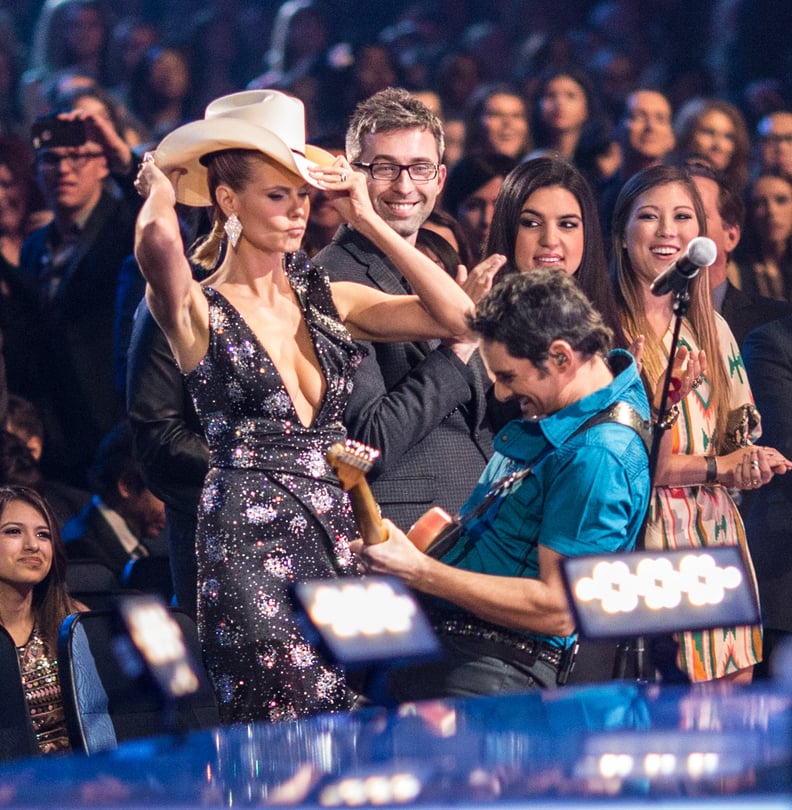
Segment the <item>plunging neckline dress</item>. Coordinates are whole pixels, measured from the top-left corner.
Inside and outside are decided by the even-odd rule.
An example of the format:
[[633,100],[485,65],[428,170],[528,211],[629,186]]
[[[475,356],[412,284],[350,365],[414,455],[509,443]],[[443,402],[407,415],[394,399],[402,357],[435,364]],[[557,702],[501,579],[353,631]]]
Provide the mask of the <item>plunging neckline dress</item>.
[[295,623],[289,591],[296,581],[354,575],[348,544],[358,534],[349,501],[324,457],[330,445],[347,437],[342,418],[361,356],[335,310],[327,277],[302,252],[286,256],[286,271],[304,317],[326,384],[325,396],[310,426],[302,423],[272,359],[234,306],[217,289],[203,287],[209,306],[209,348],[203,360],[185,377],[209,444],[210,463],[199,506],[196,545],[198,572],[198,624],[206,663],[217,697],[223,723],[293,719],[297,716],[349,708],[350,695],[343,673],[323,659]]

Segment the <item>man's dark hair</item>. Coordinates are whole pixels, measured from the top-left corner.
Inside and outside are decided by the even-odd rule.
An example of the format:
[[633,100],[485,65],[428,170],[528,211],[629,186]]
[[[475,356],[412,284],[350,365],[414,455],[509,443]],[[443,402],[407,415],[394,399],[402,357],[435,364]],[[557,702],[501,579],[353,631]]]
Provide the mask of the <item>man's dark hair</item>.
[[443,192],[442,202],[443,208],[458,220],[462,203],[471,195],[496,177],[505,178],[518,163],[515,159],[501,153],[489,152],[475,152],[464,155],[449,172]]
[[694,178],[698,177],[713,180],[718,186],[718,210],[721,218],[727,227],[743,227],[745,218],[745,203],[743,197],[730,182],[723,173],[714,168],[705,161],[694,154],[686,158],[683,165],[689,175]]
[[34,438],[44,439],[44,426],[39,411],[33,403],[23,397],[13,394],[9,394],[8,401],[7,422],[12,431],[26,440]]
[[475,315],[469,317],[470,327],[484,339],[502,343],[513,357],[529,359],[539,369],[544,369],[551,343],[556,340],[565,340],[578,352],[587,358],[597,353],[606,354],[612,347],[612,332],[605,325],[601,316],[594,308],[569,274],[551,269],[538,269],[528,273],[512,273],[495,286],[478,304]]
[[116,501],[118,496],[117,487],[119,481],[123,481],[132,491],[139,492],[146,488],[143,482],[141,468],[133,453],[133,440],[131,428],[128,422],[125,420],[120,422],[105,435],[100,444],[88,473],[88,482],[93,492],[99,495],[111,507]]

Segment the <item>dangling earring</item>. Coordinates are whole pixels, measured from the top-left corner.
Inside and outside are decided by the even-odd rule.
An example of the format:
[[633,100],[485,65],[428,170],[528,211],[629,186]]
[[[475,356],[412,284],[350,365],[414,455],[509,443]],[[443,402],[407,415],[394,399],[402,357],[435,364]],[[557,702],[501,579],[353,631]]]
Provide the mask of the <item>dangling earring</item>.
[[224,229],[232,248],[236,248],[240,237],[242,233],[243,227],[238,217],[235,213],[231,213],[224,224]]

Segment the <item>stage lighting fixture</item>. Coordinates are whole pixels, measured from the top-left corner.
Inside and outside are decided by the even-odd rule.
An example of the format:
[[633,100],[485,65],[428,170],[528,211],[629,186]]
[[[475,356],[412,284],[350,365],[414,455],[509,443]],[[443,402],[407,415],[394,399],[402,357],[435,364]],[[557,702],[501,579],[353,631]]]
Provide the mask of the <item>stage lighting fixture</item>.
[[118,610],[133,645],[163,696],[168,700],[175,700],[197,692],[200,685],[196,667],[185,644],[184,637],[180,628],[161,599],[153,595],[122,596],[118,601]]
[[754,624],[760,622],[758,600],[739,548],[730,546],[704,549],[654,552],[647,551],[600,555],[588,555],[562,560],[562,571],[579,633],[590,639],[648,636],[718,627]]
[[434,658],[440,654],[440,645],[428,620],[409,589],[396,578],[382,576],[369,576],[359,579],[313,580],[298,584],[293,589],[296,613],[307,636],[335,661],[349,667],[407,663]]

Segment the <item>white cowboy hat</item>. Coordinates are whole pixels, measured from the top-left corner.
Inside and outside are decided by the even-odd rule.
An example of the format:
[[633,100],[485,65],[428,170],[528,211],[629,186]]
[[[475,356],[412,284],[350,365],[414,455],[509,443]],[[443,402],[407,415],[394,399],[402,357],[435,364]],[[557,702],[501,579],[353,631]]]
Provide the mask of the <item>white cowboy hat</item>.
[[190,206],[209,206],[213,204],[207,184],[207,171],[201,160],[211,153],[227,149],[248,149],[260,151],[312,185],[317,185],[308,174],[307,167],[318,164],[325,166],[332,164],[337,158],[325,150],[305,144],[305,117],[303,103],[298,99],[274,90],[250,90],[235,93],[218,98],[207,106],[204,119],[192,122],[179,127],[167,135],[159,144],[154,154],[155,163],[165,172],[178,168],[185,171],[177,183],[177,201]]

